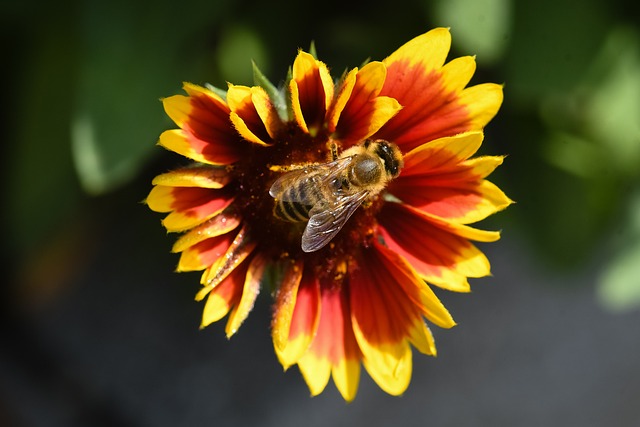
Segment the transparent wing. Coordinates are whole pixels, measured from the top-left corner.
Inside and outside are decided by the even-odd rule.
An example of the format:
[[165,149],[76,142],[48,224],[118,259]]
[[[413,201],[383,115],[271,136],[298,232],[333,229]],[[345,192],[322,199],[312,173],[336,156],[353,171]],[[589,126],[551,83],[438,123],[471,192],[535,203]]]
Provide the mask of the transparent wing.
[[303,234],[302,239],[301,246],[304,252],[313,252],[320,249],[329,243],[342,228],[350,217],[363,202],[370,193],[366,189],[352,194],[337,196],[335,201],[324,201],[315,205],[309,213],[310,217]]
[[[335,179],[339,177],[349,165],[351,161],[351,157],[344,157],[328,163],[309,165],[302,168],[286,172],[275,181],[270,188],[269,194],[274,198],[282,200],[286,202],[296,202],[308,205],[313,205],[317,200],[317,192],[305,191],[286,191],[292,187],[300,188],[304,189],[310,187],[326,187],[331,188]],[[329,197],[332,192],[328,191]]]

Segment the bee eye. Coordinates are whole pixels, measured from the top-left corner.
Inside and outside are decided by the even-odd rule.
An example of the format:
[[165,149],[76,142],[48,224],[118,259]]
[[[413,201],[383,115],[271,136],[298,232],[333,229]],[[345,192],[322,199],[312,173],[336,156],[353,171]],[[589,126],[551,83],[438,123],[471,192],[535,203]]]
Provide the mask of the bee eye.
[[377,161],[369,157],[365,157],[360,160],[356,162],[352,171],[354,180],[359,183],[370,183],[378,181],[380,177],[381,173],[380,165]]
[[[376,154],[380,156],[384,161],[385,169],[392,177],[396,177],[399,173],[402,166],[402,159],[398,159],[393,149],[391,145],[385,141],[379,144],[376,148]],[[395,151],[399,151],[396,147]]]

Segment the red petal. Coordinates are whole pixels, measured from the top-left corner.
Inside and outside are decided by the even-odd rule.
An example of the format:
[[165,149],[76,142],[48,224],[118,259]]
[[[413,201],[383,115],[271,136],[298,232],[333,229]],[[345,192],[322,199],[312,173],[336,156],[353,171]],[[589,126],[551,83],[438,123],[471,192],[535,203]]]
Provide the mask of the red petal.
[[293,108],[296,119],[303,130],[313,133],[318,131],[324,122],[329,105],[333,98],[333,82],[325,64],[317,60],[307,53],[300,51],[294,62],[290,86]]
[[237,131],[247,140],[262,145],[268,144],[271,138],[253,102],[253,94],[257,89],[241,86],[229,85],[227,98],[232,112],[231,119],[235,126]]
[[190,96],[176,95],[163,100],[166,113],[182,128],[182,132],[175,130],[166,132],[161,135],[160,143],[167,148],[199,161],[203,161],[215,164],[227,164],[240,158],[241,139],[229,120],[230,109],[224,101],[207,89],[191,84],[185,84],[184,88]]
[[397,280],[404,280],[395,276],[386,261],[375,247],[363,251],[362,259],[349,272],[350,298],[352,318],[369,343],[376,345],[399,343],[406,339],[415,320],[420,317],[415,301],[420,299],[418,295],[409,296],[406,288]]
[[[380,213],[378,218],[382,226],[379,230],[387,246],[394,251],[400,253],[423,278],[439,286],[461,291],[468,290],[467,277],[479,277],[489,274],[489,264],[485,256],[472,244],[465,237],[454,234],[454,229],[446,229],[440,224],[430,221],[428,217],[418,211],[407,206],[396,203],[386,203]],[[447,281],[455,282],[447,286]]]
[[218,321],[228,314],[231,309],[238,304],[241,298],[248,266],[248,262],[235,270],[215,287],[209,294],[204,308],[200,327],[203,328],[214,322]]
[[377,62],[372,62],[363,67],[356,75],[356,80],[344,109],[341,114],[336,129],[336,136],[347,146],[357,143],[367,138],[380,129],[380,127],[396,114],[401,108],[400,104],[393,98],[378,96],[385,80],[386,71],[384,64]]
[[466,107],[457,101],[458,95],[454,92],[447,91],[442,75],[437,71],[431,71],[426,75],[424,69],[417,64],[412,65],[407,61],[391,63],[387,68],[387,78],[381,95],[393,97],[404,107],[396,116],[394,116],[375,136],[397,143],[405,152],[425,142],[445,136],[454,135],[468,130],[469,126],[466,120],[470,117]]
[[209,238],[191,246],[182,252],[178,266],[176,271],[195,271],[202,270],[216,263],[226,252],[232,243],[234,236],[231,232],[225,234]]

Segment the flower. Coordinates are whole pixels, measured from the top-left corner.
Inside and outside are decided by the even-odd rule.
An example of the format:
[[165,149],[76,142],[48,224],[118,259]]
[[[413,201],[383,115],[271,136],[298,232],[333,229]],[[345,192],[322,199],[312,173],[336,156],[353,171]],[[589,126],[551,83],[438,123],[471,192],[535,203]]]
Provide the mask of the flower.
[[[257,69],[254,88],[229,84],[227,91],[184,83],[185,94],[163,99],[166,112],[179,128],[161,133],[159,145],[193,160],[194,164],[157,176],[146,202],[153,211],[169,213],[162,222],[167,231],[182,233],[172,248],[180,257],[176,271],[202,271],[197,301],[206,298],[202,320],[202,328],[227,316],[226,336],[234,335],[253,307],[261,287],[268,287],[275,295],[272,334],[275,351],[285,369],[297,364],[313,396],[323,391],[331,377],[345,400],[352,401],[357,391],[362,366],[383,390],[395,396],[405,391],[411,379],[413,349],[435,357],[437,347],[425,320],[446,329],[456,324],[429,285],[459,292],[469,292],[468,279],[490,275],[489,261],[471,241],[490,242],[499,239],[499,232],[481,230],[468,226],[508,206],[512,202],[500,189],[485,179],[504,159],[498,156],[472,157],[481,145],[484,126],[495,116],[502,102],[502,86],[490,83],[466,87],[475,71],[474,57],[460,57],[445,64],[451,41],[448,29],[438,28],[414,38],[381,62],[372,62],[350,71],[335,83],[326,65],[305,51],[299,51],[284,87],[277,89]],[[404,164],[397,178],[390,180],[384,191],[366,199],[328,244],[315,252],[303,252],[300,244],[305,222],[286,222],[274,216],[274,198],[268,193],[273,183],[288,169],[326,163],[335,149],[339,152],[379,139],[398,146]]]

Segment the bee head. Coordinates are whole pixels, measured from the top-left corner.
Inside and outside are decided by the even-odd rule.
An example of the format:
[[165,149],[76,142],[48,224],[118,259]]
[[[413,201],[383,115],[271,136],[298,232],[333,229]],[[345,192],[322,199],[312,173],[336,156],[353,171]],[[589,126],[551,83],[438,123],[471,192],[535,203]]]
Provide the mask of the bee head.
[[383,160],[386,173],[388,174],[390,178],[394,178],[398,176],[404,164],[402,154],[396,144],[383,140],[377,140],[372,143],[372,147],[375,154]]

